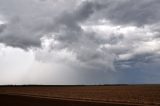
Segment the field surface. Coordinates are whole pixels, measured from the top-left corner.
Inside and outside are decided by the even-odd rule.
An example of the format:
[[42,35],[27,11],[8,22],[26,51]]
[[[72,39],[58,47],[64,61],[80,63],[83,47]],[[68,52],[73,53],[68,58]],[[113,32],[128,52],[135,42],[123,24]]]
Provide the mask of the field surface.
[[[160,85],[117,85],[113,86],[31,86],[11,87],[0,87],[0,105],[2,102],[14,100],[12,101],[21,100],[22,101],[26,99],[27,100],[23,102],[28,102],[41,101],[41,102],[38,102],[42,105],[42,101],[45,100],[49,100],[50,98],[50,103],[52,100],[55,104],[58,100],[60,103],[69,104],[69,102],[76,103],[72,105],[79,104],[81,104],[76,106],[82,106],[83,103],[90,103],[85,105],[95,106],[93,104],[97,104],[96,106],[105,106],[105,104],[109,104],[122,105],[133,105],[156,106],[160,106]],[[30,98],[28,97],[32,97],[32,101]],[[15,100],[14,99],[16,98],[20,98]],[[23,99],[23,100],[20,99],[24,98]],[[40,98],[38,99],[35,98]]]

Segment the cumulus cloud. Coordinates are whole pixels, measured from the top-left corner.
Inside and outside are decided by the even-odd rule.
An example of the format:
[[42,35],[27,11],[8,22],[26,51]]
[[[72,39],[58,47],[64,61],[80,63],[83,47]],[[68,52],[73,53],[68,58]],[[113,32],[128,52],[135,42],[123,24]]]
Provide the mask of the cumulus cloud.
[[[142,76],[144,75],[149,76],[142,70],[146,70],[149,65],[155,72],[159,73],[157,68],[159,64],[160,50],[160,26],[160,17],[159,12],[160,4],[159,0],[88,0],[33,0],[0,0],[0,42],[7,46],[33,51],[35,57],[34,64],[30,70],[34,69],[39,70],[37,67],[42,66],[42,75],[49,76],[54,74],[54,70],[60,70],[61,74],[67,69],[69,73],[75,73],[71,75],[67,74],[75,80],[75,74],[84,84],[84,81],[78,76],[86,76],[82,78],[85,79],[89,82],[96,82],[98,83],[113,79],[112,82],[124,81],[122,76],[126,75],[129,76],[135,71],[134,75],[139,72]],[[29,78],[37,77],[37,79],[43,79],[41,75],[37,76],[35,71],[35,73]],[[47,69],[49,74],[44,75],[43,71]],[[50,76],[49,79],[53,80],[49,83],[59,78],[53,79]],[[102,79],[98,80],[99,76],[102,76]],[[127,70],[126,74],[123,70]],[[85,69],[85,72],[81,71]],[[106,75],[109,78],[105,78]]]
[[[1,0],[0,3],[1,4],[0,9],[1,15],[6,18],[7,23],[5,24],[6,28],[5,29],[0,35],[0,42],[5,43],[6,45],[18,47],[25,49],[32,47],[40,47],[41,45],[41,43],[40,38],[46,34],[52,32],[55,26],[54,24],[55,22],[54,21],[55,17],[61,14],[65,11],[74,6],[71,6],[76,4],[74,0],[70,0],[69,2],[64,3],[64,1],[62,0],[55,0],[54,2],[49,0],[49,1],[42,2],[35,0],[12,0],[14,1],[6,0]],[[62,7],[58,9],[57,10],[58,7]]]

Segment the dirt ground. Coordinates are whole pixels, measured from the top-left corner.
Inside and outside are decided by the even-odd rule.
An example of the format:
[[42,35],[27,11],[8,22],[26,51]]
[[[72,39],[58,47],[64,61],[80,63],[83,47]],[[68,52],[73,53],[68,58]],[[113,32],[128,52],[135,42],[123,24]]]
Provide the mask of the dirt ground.
[[[129,104],[120,103],[108,102],[103,102],[89,101],[75,100],[71,100],[56,98],[58,99],[52,98],[48,98],[36,97],[28,96],[16,95],[12,95],[0,94],[0,105],[3,106],[132,106]],[[131,105],[134,106],[136,105]],[[137,106],[139,106],[138,104]]]
[[[94,101],[95,103],[95,101],[99,103],[107,102],[110,103],[131,104],[149,105],[155,105],[160,106],[160,85],[119,85],[115,86],[28,86],[22,87],[24,86],[18,87],[0,87],[0,94],[5,94],[20,95],[34,96],[48,98],[52,98],[69,99],[73,101],[76,100]],[[0,102],[2,102],[2,98],[4,99],[6,98],[1,96],[3,95],[1,95]],[[83,106],[85,106],[84,103]],[[12,97],[7,97],[10,98]],[[99,105],[94,105],[97,106]]]

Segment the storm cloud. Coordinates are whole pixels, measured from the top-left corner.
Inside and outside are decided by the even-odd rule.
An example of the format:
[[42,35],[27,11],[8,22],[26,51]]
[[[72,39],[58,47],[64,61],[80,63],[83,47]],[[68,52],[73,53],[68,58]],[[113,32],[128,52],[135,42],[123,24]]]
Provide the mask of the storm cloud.
[[[160,82],[159,76],[160,54],[160,4],[159,0],[66,0],[11,0],[0,0],[0,42],[3,46],[3,48],[11,48],[19,49],[26,52],[32,51],[34,59],[32,59],[33,63],[29,72],[25,75],[32,79],[37,76],[37,78],[34,83],[47,82],[50,84],[61,82],[62,79],[58,78],[56,82],[54,78],[52,80],[52,75],[55,76],[54,70],[58,70],[61,74],[70,73],[65,76],[70,77],[67,83],[109,83],[146,83],[144,82],[153,83]],[[37,67],[45,67],[40,71],[41,75],[37,75],[38,72],[32,70],[41,70]],[[49,79],[38,82],[38,79],[41,79],[43,75]],[[147,77],[152,73],[153,81],[148,81]],[[135,79],[130,79],[130,75],[135,75]],[[69,82],[76,79],[76,82]]]

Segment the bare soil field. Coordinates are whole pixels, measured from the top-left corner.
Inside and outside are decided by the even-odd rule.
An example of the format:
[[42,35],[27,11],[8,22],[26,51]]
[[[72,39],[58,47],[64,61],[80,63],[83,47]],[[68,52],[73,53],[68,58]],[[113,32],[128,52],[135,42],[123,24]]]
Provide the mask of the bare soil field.
[[[7,87],[0,87],[0,104],[2,103],[3,104],[7,102],[14,103],[10,101],[15,101],[17,100],[22,101],[26,104],[29,103],[34,105],[35,101],[37,102],[35,103],[39,103],[42,105],[36,105],[39,106],[49,106],[51,105],[46,105],[47,102],[47,104],[58,103],[54,105],[57,106],[104,106],[108,106],[117,105],[121,106],[126,105],[145,105],[143,106],[151,105],[160,106],[160,85],[116,85],[112,86],[35,86]],[[33,106],[31,105],[26,105],[29,106]],[[45,105],[41,104],[45,103]],[[57,104],[60,103],[62,104]]]

